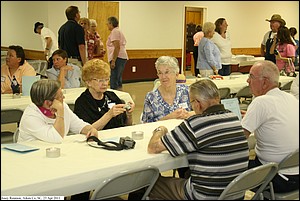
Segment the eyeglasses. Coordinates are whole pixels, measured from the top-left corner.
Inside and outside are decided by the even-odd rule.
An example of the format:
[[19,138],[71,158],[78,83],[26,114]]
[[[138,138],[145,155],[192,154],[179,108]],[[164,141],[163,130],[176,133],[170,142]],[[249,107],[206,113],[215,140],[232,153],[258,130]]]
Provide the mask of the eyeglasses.
[[160,72],[160,71],[156,74],[159,76],[165,75],[168,76],[171,74],[172,74],[176,73],[172,71]]
[[256,79],[262,78],[266,78],[268,77],[260,76],[254,76],[253,74],[249,74],[248,78],[253,80]]
[[110,78],[102,79],[93,78],[92,80],[94,80],[98,82],[99,83],[103,83],[111,81],[110,80]]

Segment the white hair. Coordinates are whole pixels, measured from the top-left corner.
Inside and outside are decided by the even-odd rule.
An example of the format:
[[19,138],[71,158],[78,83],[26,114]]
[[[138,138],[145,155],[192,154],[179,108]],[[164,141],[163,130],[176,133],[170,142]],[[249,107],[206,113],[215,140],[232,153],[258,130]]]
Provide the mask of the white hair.
[[93,25],[97,26],[97,21],[94,19],[89,19],[91,27]]

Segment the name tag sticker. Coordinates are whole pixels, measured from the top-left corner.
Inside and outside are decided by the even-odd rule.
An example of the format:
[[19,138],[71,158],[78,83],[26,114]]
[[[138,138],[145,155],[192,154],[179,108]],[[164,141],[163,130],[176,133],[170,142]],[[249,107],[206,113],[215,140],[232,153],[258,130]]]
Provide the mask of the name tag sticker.
[[6,78],[5,76],[1,76],[1,82],[5,82]]
[[89,44],[90,43],[94,44],[94,40],[89,40]]
[[180,102],[179,107],[187,109],[188,107],[187,103],[181,103]]
[[115,104],[116,103],[108,103],[108,108],[111,109]]

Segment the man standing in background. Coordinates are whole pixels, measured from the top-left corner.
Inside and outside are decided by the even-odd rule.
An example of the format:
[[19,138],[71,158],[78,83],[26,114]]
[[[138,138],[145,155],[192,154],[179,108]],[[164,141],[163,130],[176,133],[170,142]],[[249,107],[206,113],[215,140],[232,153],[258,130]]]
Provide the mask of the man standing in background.
[[66,9],[65,13],[68,20],[66,23],[61,26],[58,32],[58,42],[59,48],[64,50],[67,52],[68,56],[68,62],[72,63],[80,67],[82,67],[85,63],[87,59],[86,52],[84,32],[83,28],[78,24],[78,20],[80,19],[80,12],[77,6],[70,6]]
[[51,68],[53,63],[52,60],[51,56],[54,51],[58,49],[58,43],[57,38],[53,32],[48,28],[44,27],[44,24],[40,22],[36,22],[34,26],[34,33],[36,33],[40,35],[41,37],[45,57],[48,62],[48,68]]
[[264,35],[263,40],[261,44],[261,56],[266,58],[264,59],[267,60],[271,61],[276,64],[276,61],[275,54],[270,54],[270,49],[273,42],[274,35],[276,35],[278,30],[281,26],[285,26],[286,24],[285,20],[281,18],[282,17],[278,14],[274,14],[269,21],[267,18],[266,21],[270,22],[270,27],[271,31],[269,31]]

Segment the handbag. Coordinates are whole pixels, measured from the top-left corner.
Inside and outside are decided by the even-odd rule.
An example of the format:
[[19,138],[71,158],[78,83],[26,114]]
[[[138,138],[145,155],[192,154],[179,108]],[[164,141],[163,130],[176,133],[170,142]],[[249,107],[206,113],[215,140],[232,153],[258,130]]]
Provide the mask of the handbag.
[[286,76],[295,77],[296,77],[295,68],[294,64],[292,60],[292,58],[288,58],[288,62],[286,62],[283,70],[284,70]]

